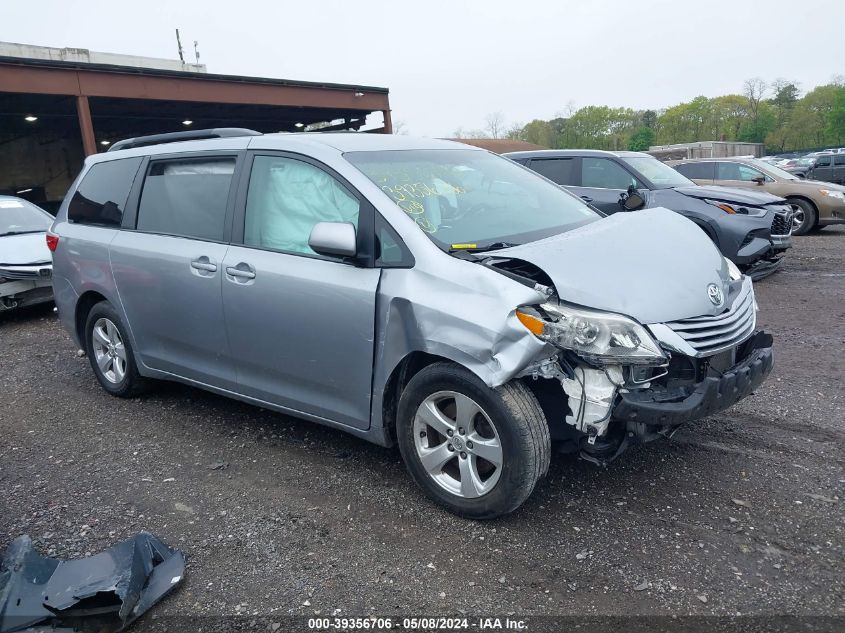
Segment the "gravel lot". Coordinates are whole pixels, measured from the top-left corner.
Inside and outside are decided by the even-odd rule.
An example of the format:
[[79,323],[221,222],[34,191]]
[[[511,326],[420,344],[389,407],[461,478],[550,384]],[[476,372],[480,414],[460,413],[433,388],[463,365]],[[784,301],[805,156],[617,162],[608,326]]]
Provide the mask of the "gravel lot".
[[457,519],[428,502],[411,482],[395,450],[384,449],[334,431],[175,384],[159,384],[149,395],[128,401],[107,396],[49,308],[0,317],[0,547],[27,532],[42,553],[64,558],[85,557],[145,529],[187,552],[189,563],[185,585],[136,625],[136,630],[158,629],[168,614],[286,617],[290,615],[574,614],[845,615],[845,525],[843,509],[845,412],[845,227],[828,228],[819,234],[798,238],[783,271],[756,284],[761,326],[774,334],[777,354],[774,373],[759,392],[728,411],[681,430],[674,438],[631,451],[604,471],[566,455],[553,459],[550,474],[523,508],[505,519],[484,523]]

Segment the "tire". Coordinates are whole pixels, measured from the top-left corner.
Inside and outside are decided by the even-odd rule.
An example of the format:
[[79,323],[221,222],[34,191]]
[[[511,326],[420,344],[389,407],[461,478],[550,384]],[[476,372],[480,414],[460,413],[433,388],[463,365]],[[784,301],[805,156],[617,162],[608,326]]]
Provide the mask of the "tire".
[[95,375],[102,387],[113,396],[125,398],[133,397],[141,393],[148,384],[138,373],[133,351],[124,326],[116,310],[105,300],[94,305],[87,316],[85,326],[85,350]]
[[805,235],[815,228],[818,221],[818,215],[815,206],[810,202],[806,200],[794,198],[789,198],[788,202],[798,207],[797,214],[803,215],[803,221],[797,226],[793,222],[793,235]]
[[491,519],[514,511],[530,496],[537,483],[548,471],[551,445],[548,426],[538,400],[525,385],[515,380],[492,390],[467,369],[451,363],[435,363],[423,369],[410,380],[400,398],[397,419],[397,435],[399,447],[408,471],[429,497],[459,516],[476,519]]

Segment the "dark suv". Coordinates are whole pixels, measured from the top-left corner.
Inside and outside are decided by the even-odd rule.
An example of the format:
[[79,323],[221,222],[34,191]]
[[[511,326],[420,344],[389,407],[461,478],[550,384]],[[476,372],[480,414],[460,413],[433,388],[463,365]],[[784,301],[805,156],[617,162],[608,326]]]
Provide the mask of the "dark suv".
[[845,153],[819,154],[813,165],[806,175],[806,177],[815,180],[839,184],[845,184]]
[[[664,207],[677,212],[696,223],[714,242],[724,255],[755,280],[775,272],[782,262],[781,255],[791,246],[792,208],[784,199],[772,195],[713,186],[707,187],[699,186],[652,156],[637,152],[611,152],[595,150],[545,150],[503,154],[563,186],[606,214],[641,208]],[[644,201],[637,207],[625,206],[624,201],[634,190]]]

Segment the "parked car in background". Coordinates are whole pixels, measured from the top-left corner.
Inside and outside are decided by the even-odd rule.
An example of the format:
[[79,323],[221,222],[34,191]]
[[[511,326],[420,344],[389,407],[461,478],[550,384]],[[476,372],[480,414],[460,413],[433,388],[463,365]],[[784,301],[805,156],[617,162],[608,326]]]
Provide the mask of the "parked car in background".
[[813,230],[832,224],[845,223],[845,187],[838,185],[811,180],[801,179],[780,168],[755,159],[718,158],[714,159],[690,159],[682,161],[671,161],[667,163],[699,185],[716,185],[764,191],[783,198],[796,207],[796,212],[793,217],[793,234],[803,235]]
[[51,301],[53,297],[52,286],[52,264],[51,255],[45,240],[46,232],[54,219],[51,215],[28,201],[10,196],[0,196],[0,312],[20,307]]
[[142,388],[145,377],[175,380],[337,428],[385,446],[397,443],[410,473],[432,498],[460,515],[489,519],[516,509],[547,472],[553,445],[604,465],[633,444],[671,435],[678,426],[717,412],[744,398],[763,382],[772,368],[772,337],[757,330],[753,285],[692,223],[663,208],[605,218],[567,191],[490,152],[447,141],[374,134],[258,134],[231,130],[204,133],[222,138],[162,143],[191,137],[181,134],[116,143],[118,149],[88,157],[51,228],[57,305],[62,322],[88,355],[95,377],[112,396],[128,397]]
[[815,161],[805,177],[815,180],[838,184],[845,184],[845,153],[836,153],[834,154],[821,154],[815,157]]
[[716,187],[701,187],[650,155],[637,152],[610,152],[594,150],[547,150],[503,154],[567,188],[607,215],[628,209],[622,203],[630,190],[638,190],[644,202],[642,208],[664,207],[677,212],[696,223],[716,244],[725,256],[753,278],[758,279],[774,272],[780,266],[784,252],[791,246],[792,209],[783,199],[768,194]]
[[785,160],[775,166],[777,166],[791,174],[799,178],[806,178],[808,173],[812,168],[815,163],[815,157],[810,157],[804,156]]

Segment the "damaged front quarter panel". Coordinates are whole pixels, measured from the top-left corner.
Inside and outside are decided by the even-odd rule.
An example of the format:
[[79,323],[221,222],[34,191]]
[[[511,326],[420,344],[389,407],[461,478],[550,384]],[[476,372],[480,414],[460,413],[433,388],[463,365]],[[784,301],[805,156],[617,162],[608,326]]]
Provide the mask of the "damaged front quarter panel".
[[[383,269],[377,296],[377,362],[374,374],[373,427],[382,427],[381,415],[385,388],[391,375],[405,357],[414,352],[421,352],[449,359],[471,370],[489,387],[496,387],[507,382],[539,359],[553,355],[555,351],[552,346],[538,339],[519,322],[515,315],[516,307],[542,302],[548,298],[541,286],[529,287],[476,263],[449,258],[448,265],[439,267],[419,263],[412,269]],[[463,268],[457,275],[454,266]]]

